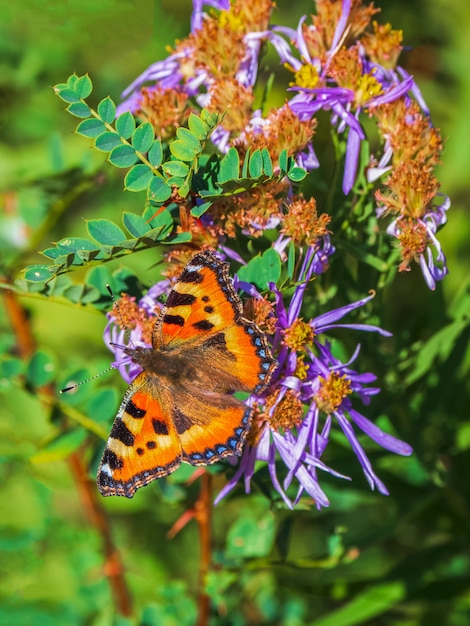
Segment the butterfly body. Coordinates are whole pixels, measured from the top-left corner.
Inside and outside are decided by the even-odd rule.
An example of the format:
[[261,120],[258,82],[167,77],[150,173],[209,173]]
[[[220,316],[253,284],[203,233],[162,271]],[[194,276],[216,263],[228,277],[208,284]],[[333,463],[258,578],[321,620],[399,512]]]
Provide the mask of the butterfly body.
[[116,417],[98,472],[98,488],[103,495],[120,495],[132,497],[138,488],[175,470],[182,461],[195,465],[207,465],[234,454],[240,454],[251,424],[252,410],[232,395],[237,392],[261,392],[269,383],[275,364],[264,336],[255,325],[242,317],[242,304],[231,283],[226,264],[217,259],[209,250],[196,255],[183,271],[168,297],[167,302],[155,324],[151,348],[126,348],[125,353],[143,369],[129,387]]

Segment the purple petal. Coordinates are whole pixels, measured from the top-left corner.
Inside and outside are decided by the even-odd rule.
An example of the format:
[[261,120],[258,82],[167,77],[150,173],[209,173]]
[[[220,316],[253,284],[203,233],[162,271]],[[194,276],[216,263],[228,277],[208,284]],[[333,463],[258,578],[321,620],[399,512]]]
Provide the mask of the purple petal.
[[387,488],[377,476],[373,470],[372,466],[365,452],[357,439],[355,434],[349,422],[343,414],[339,412],[335,412],[335,414],[341,427],[360,463],[367,480],[372,490],[376,487],[384,495],[389,495]]
[[373,294],[362,299],[330,311],[323,314],[315,318],[310,325],[314,328],[318,329],[329,328],[333,328],[332,324],[340,319],[350,312],[362,306],[363,306],[373,298],[375,294]]
[[359,156],[361,141],[361,139],[354,129],[350,128],[347,141],[346,155],[342,186],[343,192],[346,196],[351,190],[355,181]]
[[396,454],[404,456],[410,456],[413,452],[412,446],[388,434],[383,431],[364,416],[351,408],[348,412],[353,420],[362,431],[380,446]]

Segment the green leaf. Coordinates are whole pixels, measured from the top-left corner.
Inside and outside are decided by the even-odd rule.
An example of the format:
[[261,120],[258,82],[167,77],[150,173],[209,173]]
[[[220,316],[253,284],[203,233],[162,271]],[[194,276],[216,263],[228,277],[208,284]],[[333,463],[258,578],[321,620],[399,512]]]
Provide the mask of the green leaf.
[[106,288],[106,284],[110,284],[114,290],[114,286],[111,273],[107,266],[103,265],[98,265],[93,267],[87,272],[85,281],[87,285],[93,287],[99,291],[102,297],[106,298],[110,303],[111,307],[111,302],[109,294]]
[[2,359],[0,362],[0,388],[8,388],[13,378],[15,378],[23,372],[24,368],[24,363],[20,359],[12,357],[2,357]]
[[31,265],[27,267],[24,276],[26,281],[33,282],[44,282],[52,277],[51,273],[49,270],[49,266],[37,264],[38,265]]
[[69,252],[75,252],[79,250],[92,250],[96,249],[96,245],[89,241],[88,239],[76,237],[68,237],[70,238],[65,238],[59,241],[57,244],[58,247]]
[[163,156],[162,144],[160,140],[154,140],[154,141],[149,151],[148,150],[147,158],[151,165],[156,168],[160,166],[162,162]]
[[102,100],[98,105],[97,110],[98,114],[103,121],[104,122],[110,124],[114,121],[116,112],[116,107],[112,99],[108,96]]
[[110,221],[105,219],[93,219],[91,220],[87,220],[86,224],[89,235],[97,242],[104,245],[114,245],[120,243],[126,239],[124,232],[117,225]]
[[148,187],[150,182],[154,177],[152,170],[146,164],[137,164],[130,169],[127,173],[124,180],[124,186],[127,190],[136,192],[144,190]]
[[153,180],[151,181],[149,186],[148,197],[152,200],[156,202],[165,202],[171,196],[172,190],[171,188],[164,180],[157,176],[154,176]]
[[386,272],[389,268],[388,263],[384,260],[378,257],[367,251],[367,248],[361,246],[357,244],[353,245],[344,239],[340,244],[340,247],[348,251],[352,255],[356,258],[360,260],[361,263],[365,263],[369,265],[380,272]]
[[96,391],[91,397],[87,405],[87,414],[94,417],[95,420],[99,422],[108,422],[115,414],[119,400],[119,395],[115,388],[110,387],[106,387]]
[[141,237],[153,227],[141,216],[128,212],[123,212],[123,223],[127,230],[135,237]]
[[50,296],[62,296],[64,292],[72,283],[69,277],[65,275],[60,275],[62,276],[57,276],[54,280],[50,282],[49,287],[49,292],[48,292]]
[[95,138],[107,130],[104,124],[101,120],[94,118],[90,118],[80,122],[76,128],[75,132],[83,136],[91,138]]
[[111,152],[108,159],[111,163],[117,167],[122,168],[126,168],[130,167],[135,164],[138,158],[133,147],[129,145],[121,145],[114,148]]
[[288,172],[288,177],[291,181],[296,182],[300,182],[306,177],[307,173],[303,168],[295,166],[293,166]]
[[263,173],[262,166],[263,163],[260,150],[255,150],[251,156],[249,163],[249,173],[252,178],[258,178]]
[[86,430],[80,428],[69,431],[70,432],[60,434],[46,445],[41,451],[33,455],[30,459],[33,464],[55,462],[66,458],[83,444],[86,438],[87,434]]
[[287,152],[288,151],[284,150],[280,153],[279,158],[279,165],[282,173],[283,172],[287,172],[288,166],[288,157]]
[[141,153],[145,153],[151,148],[154,141],[154,131],[152,125],[148,122],[143,122],[135,131],[132,136],[132,144],[135,150]]
[[42,251],[39,253],[46,257],[54,260],[64,255],[64,250],[56,247],[54,248],[49,248]]
[[292,280],[293,278],[295,266],[295,246],[291,240],[288,247],[288,256],[287,273],[288,277]]
[[[145,221],[157,232],[159,228],[165,230],[165,232],[172,228],[173,224],[173,219],[171,214],[168,208],[160,207],[148,206],[145,210],[142,216]],[[146,233],[147,238],[150,233]]]
[[206,139],[209,130],[207,124],[203,122],[201,118],[193,113],[191,113],[188,120],[188,126],[192,134],[200,141]]
[[355,626],[368,622],[387,612],[406,598],[406,589],[404,583],[400,581],[392,581],[378,584],[366,590],[357,594],[351,601],[344,604],[339,608],[330,612],[330,613],[311,622],[311,626]]
[[79,96],[80,99],[85,99],[91,94],[93,87],[92,82],[88,75],[85,75],[77,79],[74,86],[75,93]]
[[82,102],[74,102],[68,106],[66,110],[72,115],[81,118],[87,118],[91,116],[91,110],[88,105]]
[[272,162],[271,157],[268,150],[265,148],[261,151],[262,163],[262,168],[264,172],[268,177],[272,177],[273,175],[273,166]]
[[191,215],[197,218],[201,217],[210,207],[212,204],[211,200],[206,202],[202,203],[191,209]]
[[98,289],[89,286],[84,284],[79,285],[73,285],[65,290],[64,291],[63,296],[68,299],[72,302],[79,304],[84,304],[98,300],[101,297]]
[[221,119],[221,115],[217,112],[211,113],[206,109],[202,109],[200,115],[201,119],[207,124],[209,131],[212,131],[219,123]]
[[249,146],[248,148],[245,155],[242,168],[241,177],[241,178],[245,179],[248,178],[248,166],[251,155],[251,149]]
[[168,161],[163,164],[162,169],[164,173],[168,176],[174,176],[183,178],[187,176],[189,172],[189,167],[186,163],[179,161]]
[[186,243],[192,240],[192,234],[189,232],[182,232],[177,234],[173,237],[169,239],[164,240],[160,240],[162,244],[174,245],[182,243]]
[[175,182],[169,182],[175,180],[173,179],[169,179],[168,183],[174,185],[177,187],[179,195],[183,198],[186,198],[190,191],[190,187],[191,177],[189,177],[186,180],[178,179],[179,183]]
[[71,75],[70,75],[67,80],[67,83],[66,83],[69,88],[74,90],[75,88],[75,86],[79,78],[77,74],[75,73]]
[[220,170],[218,178],[218,182],[223,182],[231,180],[239,179],[240,161],[238,151],[233,147],[231,147],[225,156],[221,159],[220,164]]
[[244,558],[263,557],[270,553],[274,539],[275,533],[275,523],[273,514],[270,512],[258,518],[242,516],[230,527],[227,537],[227,544],[226,553],[228,558],[234,558],[239,559]]
[[95,147],[99,150],[105,152],[111,152],[115,148],[122,145],[120,136],[116,133],[112,131],[105,131],[96,138],[95,143]]
[[56,94],[56,95],[64,101],[70,103],[75,103],[80,101],[80,97],[76,93],[75,91],[67,87],[59,89],[57,85],[54,89]]
[[405,382],[408,386],[413,384],[439,362],[441,363],[445,362],[468,325],[468,320],[464,319],[459,319],[447,325],[443,328],[439,330],[427,340],[417,353],[414,368],[406,378]]
[[84,285],[84,289],[80,299],[80,304],[88,304],[93,303],[101,299],[101,295],[100,291],[96,288],[86,284]]
[[241,267],[238,273],[240,280],[255,284],[262,289],[266,289],[269,282],[277,282],[281,274],[281,260],[279,255],[274,248],[270,248],[260,256],[253,257],[246,266]]
[[128,111],[126,111],[117,118],[115,122],[115,127],[120,136],[126,139],[130,138],[135,130],[136,124],[135,119],[132,114]]
[[187,161],[192,161],[196,155],[200,153],[202,149],[202,145],[199,141],[188,129],[181,127],[177,129],[176,134],[179,140],[173,141],[170,145],[170,151],[178,160]]
[[176,140],[171,143],[169,147],[170,147],[170,151],[173,156],[177,159],[183,161],[191,162],[195,158],[195,154],[194,150],[189,147],[182,141]]
[[54,378],[56,368],[55,363],[51,355],[42,351],[38,351],[33,356],[29,362],[26,371],[26,376],[29,383],[34,387],[41,387],[51,382]]

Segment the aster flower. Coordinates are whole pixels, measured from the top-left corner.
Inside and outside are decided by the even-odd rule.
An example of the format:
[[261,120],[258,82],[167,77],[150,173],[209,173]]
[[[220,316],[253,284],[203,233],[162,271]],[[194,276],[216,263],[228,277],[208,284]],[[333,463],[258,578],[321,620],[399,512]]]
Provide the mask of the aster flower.
[[152,286],[142,298],[136,303],[135,298],[123,294],[118,301],[118,308],[114,308],[107,315],[108,322],[104,331],[104,341],[109,350],[114,353],[115,359],[111,366],[117,369],[126,383],[130,384],[135,377],[141,372],[140,366],[134,362],[125,354],[124,349],[128,346],[147,348],[151,346],[151,335],[160,307],[158,300],[163,294],[168,293],[171,287],[171,280],[163,279]]
[[301,52],[305,63],[292,66],[295,73],[295,80],[291,89],[300,92],[288,102],[292,109],[303,119],[308,119],[321,110],[332,110],[332,124],[336,126],[339,134],[349,127],[343,181],[343,192],[347,195],[351,190],[355,180],[361,142],[366,138],[358,119],[362,111],[371,107],[394,101],[410,91],[415,83],[410,75],[401,81],[398,75],[379,67],[377,63],[368,63],[363,46],[356,45],[348,49],[344,48],[338,49],[338,43],[344,36],[344,29],[349,17],[350,2],[343,2],[343,12],[324,62],[317,58],[311,58],[305,38],[305,31],[302,27],[305,17],[300,21],[294,42]]
[[[373,373],[360,374],[349,367],[359,354],[359,345],[349,362],[344,364],[334,357],[329,342],[320,343],[319,336],[334,328],[345,328],[379,333],[384,336],[391,336],[387,331],[372,325],[339,323],[347,313],[366,304],[373,296],[368,297],[324,314],[306,322],[299,317],[306,288],[313,272],[312,262],[315,252],[310,248],[305,257],[299,276],[299,283],[286,309],[281,292],[271,283],[270,288],[275,297],[275,310],[276,322],[273,343],[279,365],[274,375],[270,390],[261,398],[252,395],[246,402],[255,409],[254,424],[238,467],[232,477],[216,498],[219,503],[242,479],[247,493],[251,491],[251,482],[258,462],[266,463],[274,487],[288,507],[292,509],[304,492],[312,498],[319,509],[330,504],[320,485],[316,470],[320,469],[338,477],[345,478],[323,462],[322,456],[327,446],[333,419],[337,421],[358,459],[372,489],[377,488],[382,494],[388,494],[386,487],[376,475],[354,431],[353,424],[381,446],[397,454],[408,455],[412,452],[410,446],[383,432],[356,409],[349,396],[354,393],[366,406],[370,401],[370,397],[380,392],[379,388],[366,386],[377,379]],[[297,483],[297,493],[293,500],[285,493],[295,479]],[[278,476],[279,463],[283,464],[285,476],[282,485]]]

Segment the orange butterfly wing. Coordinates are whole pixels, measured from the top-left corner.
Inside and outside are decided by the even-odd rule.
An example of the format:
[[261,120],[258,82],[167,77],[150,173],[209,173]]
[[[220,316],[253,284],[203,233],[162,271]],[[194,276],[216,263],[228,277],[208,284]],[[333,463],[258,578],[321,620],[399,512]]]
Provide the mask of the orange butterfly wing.
[[182,461],[197,465],[211,464],[227,456],[240,453],[251,423],[252,410],[231,395],[237,391],[253,391],[260,393],[268,384],[275,365],[264,336],[254,324],[242,319],[242,304],[233,287],[228,274],[228,266],[207,250],[195,256],[185,268],[174,287],[155,325],[152,350],[128,350],[129,355],[145,369],[130,386],[116,418],[98,473],[98,487],[103,495],[122,495],[132,497],[136,489],[175,470]]
[[265,381],[272,368],[273,360],[270,356],[266,340],[255,324],[242,319],[243,309],[242,304],[232,285],[228,272],[228,265],[220,261],[208,250],[195,256],[183,271],[168,298],[167,302],[155,327],[153,341],[155,347],[168,346],[175,346],[183,342],[188,344],[200,342],[223,332],[227,350],[233,357],[237,375],[247,388],[259,392],[266,386]]

